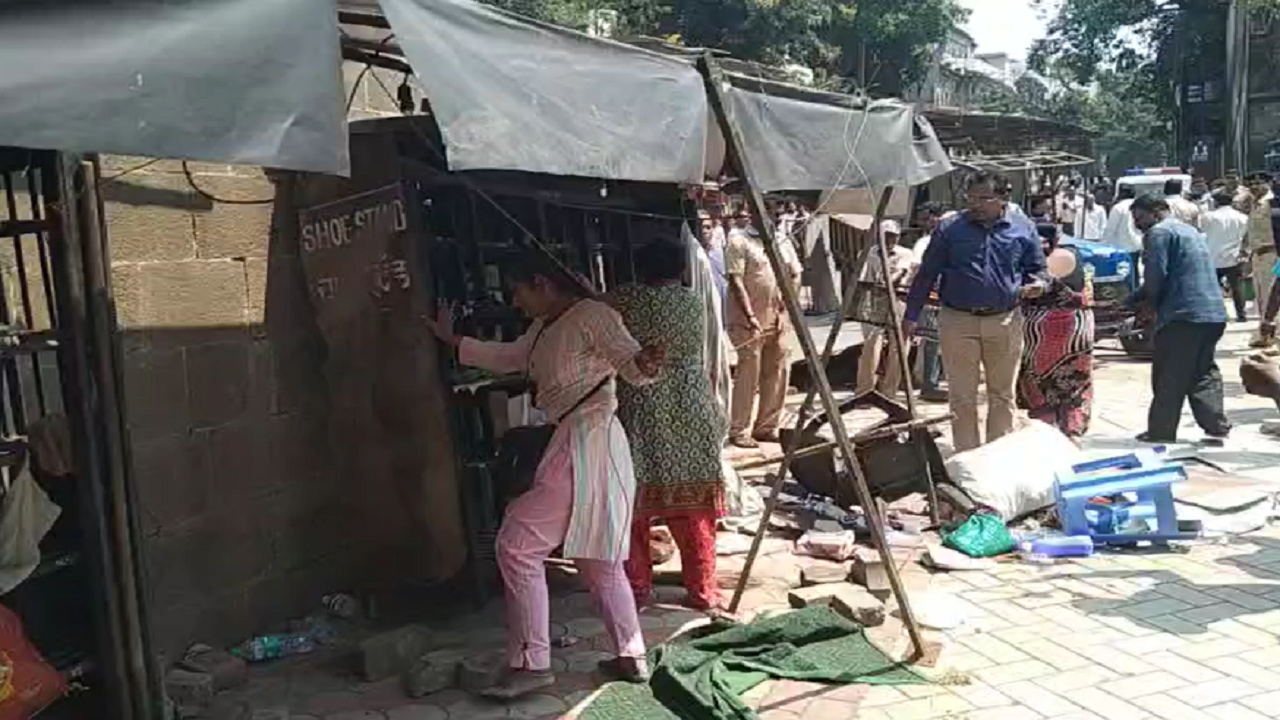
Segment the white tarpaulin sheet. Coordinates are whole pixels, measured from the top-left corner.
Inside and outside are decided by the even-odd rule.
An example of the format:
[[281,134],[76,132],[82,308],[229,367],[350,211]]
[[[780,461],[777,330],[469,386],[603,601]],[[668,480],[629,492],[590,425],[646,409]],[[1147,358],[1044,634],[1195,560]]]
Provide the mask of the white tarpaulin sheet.
[[348,142],[340,68],[341,61],[335,0],[0,0],[0,144],[33,148],[179,158],[343,174],[349,172]]
[[700,182],[706,175],[705,151],[709,112],[700,74],[686,61],[524,20],[470,0],[382,0],[381,4],[402,49],[425,88],[447,147],[449,167],[454,170],[516,170],[560,175],[661,182]]

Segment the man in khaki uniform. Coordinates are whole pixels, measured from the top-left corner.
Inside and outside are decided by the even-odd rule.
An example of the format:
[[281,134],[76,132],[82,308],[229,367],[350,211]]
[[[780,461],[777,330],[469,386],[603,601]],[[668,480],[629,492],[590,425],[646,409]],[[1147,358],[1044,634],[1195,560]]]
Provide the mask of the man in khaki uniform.
[[[1246,241],[1255,294],[1255,302],[1259,315],[1263,315],[1274,279],[1272,269],[1277,259],[1276,248],[1271,217],[1269,175],[1258,173],[1248,179],[1250,198],[1247,204],[1248,226]],[[1275,344],[1274,334],[1267,332],[1261,327],[1250,345],[1256,348],[1270,347]]]
[[[725,250],[725,268],[728,281],[727,323],[729,336],[738,354],[731,405],[730,442],[739,447],[756,448],[759,441],[778,442],[778,430],[787,390],[789,367],[787,341],[791,328],[777,280],[774,275],[761,239],[743,219],[742,226],[730,232]],[[779,247],[790,273],[789,281],[797,288],[802,268],[791,242],[784,238],[779,241]],[[752,427],[753,409],[756,421]]]

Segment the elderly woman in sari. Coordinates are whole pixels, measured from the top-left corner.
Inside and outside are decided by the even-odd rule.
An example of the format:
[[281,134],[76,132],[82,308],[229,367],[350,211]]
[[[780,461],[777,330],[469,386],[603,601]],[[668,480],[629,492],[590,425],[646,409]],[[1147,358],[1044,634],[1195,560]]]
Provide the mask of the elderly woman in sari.
[[508,632],[508,671],[483,695],[509,700],[555,683],[551,670],[549,603],[544,561],[562,544],[564,558],[574,560],[599,608],[617,657],[599,664],[605,676],[632,681],[646,680],[645,649],[634,599],[625,574],[636,486],[627,434],[616,417],[615,375],[637,386],[656,381],[663,361],[663,350],[654,344],[643,348],[627,331],[618,313],[602,302],[585,297],[586,292],[543,256],[530,252],[506,270],[515,306],[534,321],[528,331],[514,342],[488,342],[456,335],[447,311],[431,324],[438,338],[457,348],[460,363],[502,373],[527,372],[536,386],[535,405],[549,417],[558,419],[556,431],[540,463],[532,487],[508,505],[496,542],[497,559],[505,586]]
[[625,567],[638,605],[647,604],[652,593],[653,575],[648,537],[651,524],[658,519],[664,520],[680,552],[687,607],[705,611],[717,609],[720,600],[716,577],[716,520],[724,512],[724,489],[720,450],[726,434],[727,417],[718,404],[703,360],[707,316],[702,298],[692,289],[684,286],[688,249],[684,241],[657,240],[641,249],[635,259],[641,283],[620,288],[613,301],[630,331],[641,341],[663,342],[667,353],[665,370],[661,379],[649,385],[619,389],[619,415],[628,433],[637,439],[633,452],[638,489],[630,557]]
[[1092,292],[1091,278],[1079,266],[1064,277],[1053,277],[1053,271],[1065,250],[1054,255],[1060,235],[1057,225],[1039,222],[1038,227],[1049,262],[1051,282],[1048,290],[1042,296],[1023,300],[1025,346],[1022,357],[1018,385],[1018,401],[1031,417],[1053,425],[1070,438],[1079,438],[1087,432],[1091,418],[1093,387],[1094,316],[1090,307]]

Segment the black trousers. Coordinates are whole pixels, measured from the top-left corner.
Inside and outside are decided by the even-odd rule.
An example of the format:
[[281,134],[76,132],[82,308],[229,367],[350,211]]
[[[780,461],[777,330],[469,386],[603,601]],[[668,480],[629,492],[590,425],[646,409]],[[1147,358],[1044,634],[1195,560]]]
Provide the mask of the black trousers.
[[1152,366],[1152,383],[1153,397],[1148,416],[1148,433],[1153,440],[1172,441],[1176,438],[1184,400],[1189,402],[1195,421],[1206,434],[1224,437],[1232,427],[1224,412],[1223,379],[1214,357],[1217,344],[1225,331],[1224,323],[1204,323],[1172,322],[1157,331],[1154,340],[1154,354]]
[[1244,297],[1242,268],[1239,264],[1233,267],[1217,269],[1217,276],[1220,283],[1225,280],[1235,309],[1237,320],[1242,322],[1246,320],[1245,301]]

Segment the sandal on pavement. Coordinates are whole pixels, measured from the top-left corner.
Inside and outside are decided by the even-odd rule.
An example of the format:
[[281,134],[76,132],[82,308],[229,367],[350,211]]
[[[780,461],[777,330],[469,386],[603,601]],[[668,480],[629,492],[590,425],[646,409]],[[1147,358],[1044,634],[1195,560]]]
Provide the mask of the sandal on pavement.
[[535,670],[510,668],[501,675],[495,684],[478,692],[481,696],[498,700],[512,700],[542,689],[552,686],[555,682],[555,677],[551,670]]
[[598,671],[607,681],[618,681],[639,684],[648,683],[650,676],[647,666],[647,662],[643,659],[624,657],[618,657],[600,661],[597,666]]

